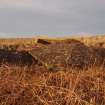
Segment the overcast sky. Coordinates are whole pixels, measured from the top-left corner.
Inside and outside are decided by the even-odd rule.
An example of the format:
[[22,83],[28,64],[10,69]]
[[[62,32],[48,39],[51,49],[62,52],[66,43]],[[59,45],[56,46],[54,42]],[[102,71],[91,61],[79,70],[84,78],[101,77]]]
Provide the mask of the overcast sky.
[[46,34],[51,35],[56,35],[54,36],[61,35],[68,35],[81,33],[98,34],[104,34],[105,32],[105,0],[0,0],[0,35],[1,37],[18,36],[26,36],[28,37],[32,35]]

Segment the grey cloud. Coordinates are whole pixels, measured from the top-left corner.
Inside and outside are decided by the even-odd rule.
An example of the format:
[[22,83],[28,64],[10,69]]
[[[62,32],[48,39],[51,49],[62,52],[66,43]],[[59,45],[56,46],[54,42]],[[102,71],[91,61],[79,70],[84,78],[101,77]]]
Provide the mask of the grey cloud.
[[0,0],[0,8],[30,8],[32,5],[32,0]]
[[[33,33],[42,34],[47,34],[51,35],[56,34],[54,35],[61,34],[61,35],[68,34],[74,34],[83,32],[88,33],[105,33],[105,20],[104,22],[105,16],[105,10],[104,5],[105,7],[105,1],[103,0],[31,0],[27,0],[26,4],[27,6],[24,8],[18,8],[20,7],[19,5],[15,8],[16,7],[12,5],[16,5],[15,2],[9,7],[8,8],[4,7],[0,8],[0,32],[13,33],[21,34],[22,33],[29,34]],[[25,0],[22,0],[22,5],[25,3]],[[28,4],[28,2],[29,3],[29,7]],[[1,0],[0,3],[1,5]],[[20,3],[21,5],[21,2],[19,2]],[[18,0],[14,0],[16,1]]]

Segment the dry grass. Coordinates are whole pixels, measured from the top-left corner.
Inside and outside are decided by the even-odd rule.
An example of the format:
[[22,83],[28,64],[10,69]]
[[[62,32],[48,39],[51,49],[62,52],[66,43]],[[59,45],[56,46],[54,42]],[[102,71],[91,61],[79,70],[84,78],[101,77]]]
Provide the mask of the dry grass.
[[100,68],[95,69],[91,69],[86,71],[77,72],[73,70],[69,70],[69,72],[59,71],[61,72],[41,72],[34,68],[29,70],[30,69],[15,67],[6,67],[6,66],[0,68],[0,105],[105,105],[105,70],[99,69]]
[[[22,67],[14,66],[10,66],[2,65],[0,68],[0,105],[105,105],[105,69],[100,67],[92,68],[88,70],[80,70],[78,71],[74,69],[63,70],[63,71],[54,72],[48,71],[47,72],[45,68],[40,68],[36,66],[31,68]],[[33,45],[35,45],[34,40],[35,39],[31,39],[27,41],[27,39],[16,40],[12,39],[7,40],[3,39],[1,40],[0,41],[0,47],[3,45],[9,46],[9,48],[12,44],[14,49],[14,45],[22,46],[18,49],[22,48],[24,49]],[[104,37],[100,38],[96,37],[98,38],[81,38],[77,40],[80,40],[89,46],[91,45],[95,45],[95,43],[101,41],[102,38],[104,43],[105,39]],[[58,40],[51,40],[51,42],[55,42],[58,41]],[[64,40],[59,40],[60,41],[64,42],[62,41]]]
[[[94,45],[96,43],[101,42],[105,42],[105,36],[103,35],[97,35],[99,36],[96,36],[92,37],[94,36],[84,37],[71,37],[57,38],[52,38],[46,37],[48,38],[44,37],[46,38],[40,37],[37,37],[43,39],[46,39],[52,42],[57,42],[62,41],[60,42],[70,39],[77,39],[83,42],[88,45]],[[29,44],[30,45],[34,45],[37,39],[38,38],[36,37],[37,38],[20,38],[16,39],[18,38],[14,39],[0,39],[0,45],[25,45],[25,46]]]
[[20,38],[18,39],[0,39],[0,48],[4,49],[13,50],[19,50],[28,49],[33,46],[35,45],[36,39],[32,38],[34,39],[30,38]]

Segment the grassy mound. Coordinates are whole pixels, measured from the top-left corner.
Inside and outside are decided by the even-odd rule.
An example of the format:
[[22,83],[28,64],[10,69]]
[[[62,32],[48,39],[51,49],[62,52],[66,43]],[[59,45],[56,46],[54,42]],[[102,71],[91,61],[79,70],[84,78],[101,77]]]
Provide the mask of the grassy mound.
[[93,64],[94,61],[93,60],[94,57],[93,50],[85,45],[79,41],[75,40],[68,40],[68,41],[61,43],[56,43],[46,46],[42,46],[44,47],[37,48],[34,50],[30,51],[31,54],[39,59],[46,65],[47,65],[48,68],[53,68],[58,70],[66,68],[76,68],[81,69],[86,68],[90,65]]

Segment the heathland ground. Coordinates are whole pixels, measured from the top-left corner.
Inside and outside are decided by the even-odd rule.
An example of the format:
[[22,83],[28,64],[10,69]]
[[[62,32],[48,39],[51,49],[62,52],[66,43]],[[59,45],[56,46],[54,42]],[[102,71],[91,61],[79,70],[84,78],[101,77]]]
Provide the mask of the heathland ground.
[[[41,38],[35,39],[37,38],[15,39],[0,39],[0,95],[0,105],[105,105],[105,67],[104,63],[105,53],[105,36],[94,36],[96,37],[63,38],[59,39]],[[90,64],[93,64],[88,68],[86,66]],[[92,57],[95,58],[96,56],[96,61],[95,63],[95,59],[91,59]],[[1,52],[5,51],[5,54]],[[27,66],[28,62],[30,65]],[[68,58],[70,59],[65,59]],[[21,61],[21,66],[20,64]]]

